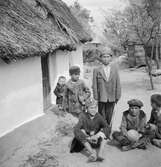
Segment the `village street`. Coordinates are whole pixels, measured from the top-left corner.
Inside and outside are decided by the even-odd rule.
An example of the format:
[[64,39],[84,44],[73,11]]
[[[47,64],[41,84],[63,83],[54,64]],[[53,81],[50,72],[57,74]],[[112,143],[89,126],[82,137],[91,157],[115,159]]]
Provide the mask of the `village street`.
[[[160,103],[159,95],[156,96],[157,101],[153,103],[151,99],[151,95],[156,94],[161,94],[161,0],[104,0],[100,1],[94,0],[5,0],[0,0],[0,74],[1,78],[0,95],[0,109],[1,113],[0,120],[0,167],[161,167],[161,149],[149,144],[146,150],[139,150],[137,149],[124,152],[111,144],[109,138],[104,148],[103,161],[91,163],[87,162],[89,156],[85,150],[80,153],[70,153],[71,143],[74,136],[73,130],[79,119],[72,115],[77,115],[87,108],[88,116],[95,119],[90,121],[88,117],[82,119],[83,124],[90,124],[84,127],[76,129],[75,137],[82,130],[89,134],[88,138],[84,138],[93,142],[97,136],[91,134],[93,134],[102,131],[102,126],[107,127],[106,122],[97,114],[95,108],[89,111],[93,106],[97,107],[97,102],[89,101],[89,96],[98,100],[98,104],[99,112],[106,117],[107,123],[110,124],[111,122],[107,117],[112,120],[112,131],[119,130],[123,112],[130,106],[130,114],[125,115],[132,126],[127,128],[127,138],[131,141],[129,131],[136,129],[140,134],[142,132],[145,115],[142,111],[137,115],[132,110],[138,111],[142,103],[138,104],[127,104],[127,101],[134,99],[140,99],[144,104],[142,108],[147,116],[147,121],[149,120],[151,112],[151,100],[154,110],[159,111]],[[152,123],[156,124],[156,138],[160,138],[160,117],[159,113],[153,113],[156,115]],[[101,150],[96,158],[101,161]],[[98,67],[102,64],[102,69],[92,70]],[[91,153],[93,152],[86,145],[86,149]],[[112,59],[115,66],[110,65]],[[94,91],[92,91],[92,79],[93,81],[93,87]],[[127,126],[128,120],[124,120]],[[89,93],[89,89],[94,93]],[[117,66],[120,75],[117,72]],[[119,80],[120,76],[121,86]]]
[[[122,152],[115,147],[108,145],[105,146],[104,155],[105,159],[103,163],[87,163],[87,157],[81,153],[69,154],[69,146],[73,135],[72,132],[72,128],[77,120],[68,113],[65,117],[57,116],[53,113],[57,113],[54,108],[50,113],[44,116],[29,124],[22,127],[4,138],[0,139],[0,167],[52,167],[56,166],[65,167],[85,167],[89,166],[94,167],[130,167],[161,167],[161,161],[160,157],[161,153],[161,150],[153,146],[149,146],[147,150],[134,150],[126,152]],[[128,108],[127,100],[133,98],[138,98],[144,102],[144,110],[147,114],[149,120],[149,118],[151,109],[150,104],[150,94],[161,92],[161,78],[154,78],[155,88],[153,91],[149,90],[150,86],[148,81],[148,77],[144,70],[144,69],[124,69],[120,70],[120,74],[122,86],[122,96],[116,107],[115,115],[114,120],[113,129],[117,129],[119,126],[121,120],[122,112]],[[23,133],[26,129],[26,133],[30,127],[29,140],[22,136],[22,131]],[[91,79],[91,72],[85,77],[88,84],[91,84],[90,77]]]

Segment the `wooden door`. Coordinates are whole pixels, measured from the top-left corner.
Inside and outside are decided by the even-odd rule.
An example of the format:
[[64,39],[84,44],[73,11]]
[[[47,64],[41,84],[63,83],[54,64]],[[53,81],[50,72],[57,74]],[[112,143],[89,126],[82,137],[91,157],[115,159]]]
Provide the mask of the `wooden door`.
[[46,111],[51,105],[51,97],[50,93],[51,89],[50,82],[49,65],[49,55],[44,55],[46,56],[42,56],[41,59],[42,76],[43,92],[43,101],[44,111]]

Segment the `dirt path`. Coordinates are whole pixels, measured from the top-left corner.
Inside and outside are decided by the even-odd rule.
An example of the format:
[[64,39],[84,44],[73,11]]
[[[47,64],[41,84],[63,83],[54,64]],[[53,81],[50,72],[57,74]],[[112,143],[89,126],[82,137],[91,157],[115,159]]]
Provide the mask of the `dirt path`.
[[[0,161],[0,167],[54,167],[58,166],[65,167],[84,167],[88,166],[93,167],[137,167],[161,167],[161,150],[153,146],[149,146],[146,151],[140,150],[134,150],[127,152],[122,152],[116,148],[108,145],[106,145],[104,152],[105,161],[102,163],[87,163],[87,157],[81,153],[73,154],[69,154],[69,144],[72,138],[72,127],[78,121],[68,114],[67,116],[63,117],[57,117],[53,114],[49,114],[43,117],[43,122],[48,121],[48,126],[38,135],[31,140],[26,142],[22,147],[15,148],[13,152],[9,154],[6,151],[6,158],[8,156],[4,162]],[[121,99],[118,103],[115,110],[116,110],[114,120],[113,129],[118,129],[121,120],[122,112],[127,109],[127,100],[131,98],[137,98],[141,99],[144,103],[144,109],[147,114],[149,118],[151,108],[150,107],[150,94],[157,93],[161,92],[161,78],[155,79],[155,83],[156,89],[152,91],[148,90],[149,86],[147,81],[148,77],[144,71],[137,70],[133,71],[127,70],[121,70],[120,74],[122,86],[122,95]],[[86,82],[90,85],[92,84],[89,79],[91,76],[90,72],[86,78]],[[6,145],[14,142],[11,140],[7,140],[2,144]],[[36,123],[39,124],[38,128],[40,128],[40,120]],[[0,142],[0,153],[2,153],[1,150],[1,139]],[[57,124],[56,128],[54,124]]]

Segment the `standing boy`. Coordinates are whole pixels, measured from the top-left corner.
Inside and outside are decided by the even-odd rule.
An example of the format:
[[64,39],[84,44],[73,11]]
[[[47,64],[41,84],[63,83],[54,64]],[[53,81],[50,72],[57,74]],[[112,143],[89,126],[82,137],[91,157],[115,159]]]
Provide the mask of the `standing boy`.
[[121,96],[121,88],[119,75],[116,67],[114,64],[110,64],[110,63],[112,59],[112,55],[110,54],[105,50],[101,53],[100,60],[102,62],[102,66],[96,69],[94,69],[93,74],[93,93],[94,99],[98,101],[98,112],[102,115],[109,125],[111,124],[111,121],[115,104],[116,103],[117,103]]
[[65,88],[66,78],[64,76],[60,76],[58,80],[58,82],[54,90],[54,94],[56,95],[56,103],[58,106],[59,110],[60,110],[64,109],[62,107],[64,92]]
[[67,83],[66,84],[64,95],[63,106],[65,110],[66,111],[72,114],[77,117],[78,117],[81,112],[83,111],[83,107],[85,104],[86,99],[91,95],[89,90],[85,85],[85,83],[81,80],[79,79],[80,75],[80,68],[77,66],[71,66],[69,70],[70,77],[71,77]]

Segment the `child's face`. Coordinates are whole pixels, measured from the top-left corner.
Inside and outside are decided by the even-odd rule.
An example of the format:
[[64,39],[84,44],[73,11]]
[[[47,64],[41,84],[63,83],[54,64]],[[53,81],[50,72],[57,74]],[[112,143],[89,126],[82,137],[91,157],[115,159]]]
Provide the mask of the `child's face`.
[[112,59],[111,55],[106,54],[101,56],[101,60],[104,65],[108,65],[111,61]]
[[159,111],[161,107],[160,107],[157,105],[155,104],[157,103],[151,102],[151,105],[153,109]]
[[71,76],[71,80],[74,81],[78,81],[80,76],[80,74],[72,74]]
[[59,81],[58,81],[60,85],[64,85],[66,81],[66,79],[64,78],[60,78]]
[[98,108],[99,107],[93,106],[89,106],[91,107],[88,107],[87,111],[90,117],[93,118],[94,118],[97,112]]
[[130,114],[133,116],[137,116],[140,111],[140,108],[137,106],[130,106]]

